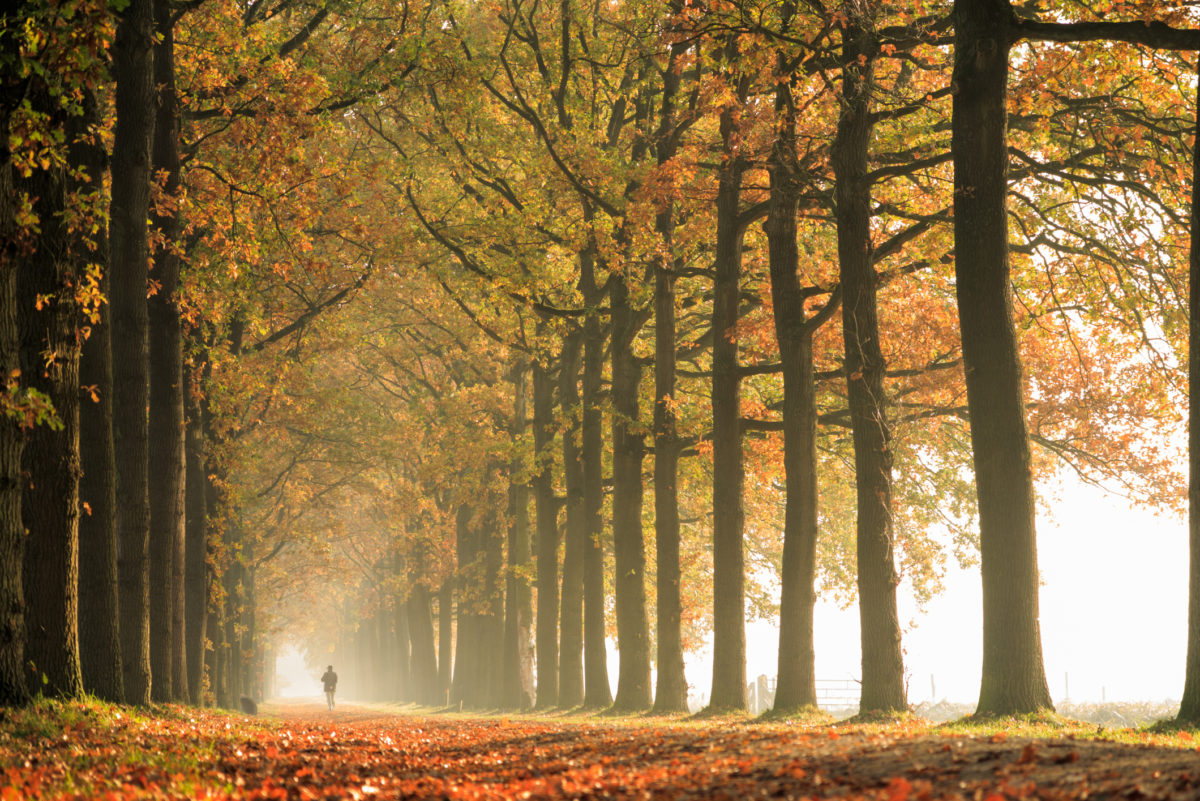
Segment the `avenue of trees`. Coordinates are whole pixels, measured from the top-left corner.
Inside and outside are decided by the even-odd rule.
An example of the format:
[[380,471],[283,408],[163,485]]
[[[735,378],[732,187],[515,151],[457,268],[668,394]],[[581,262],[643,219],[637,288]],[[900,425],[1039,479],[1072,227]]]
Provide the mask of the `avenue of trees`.
[[[1050,708],[1038,630],[1037,483],[1063,471],[1122,490],[1137,504],[1189,512],[1192,574],[1183,722],[1200,724],[1200,428],[1187,401],[1200,378],[1200,317],[1188,288],[1199,281],[1197,107],[1200,18],[1187,4],[981,0],[886,4],[873,0],[404,1],[22,0],[0,14],[0,473],[0,704],[23,704],[34,694],[234,706],[271,686],[274,650],[289,637],[367,697],[479,708],[685,711],[689,685],[707,687],[713,711],[745,709],[747,616],[775,616],[780,632],[775,713],[815,707],[813,607],[820,592],[856,601],[861,616],[863,713],[907,708],[897,593],[935,594],[947,559],[978,564],[983,585],[982,714]],[[713,640],[712,677],[684,676],[684,652]],[[609,686],[607,640],[617,644],[619,682]]]

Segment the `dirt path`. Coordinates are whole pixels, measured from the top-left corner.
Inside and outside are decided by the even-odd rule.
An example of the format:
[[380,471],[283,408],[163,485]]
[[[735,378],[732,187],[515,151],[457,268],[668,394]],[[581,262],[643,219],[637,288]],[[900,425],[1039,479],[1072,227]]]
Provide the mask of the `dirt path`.
[[807,729],[779,724],[684,725],[617,722],[556,722],[542,718],[399,717],[352,707],[330,713],[315,705],[277,708],[282,725],[276,733],[228,747],[217,756],[217,775],[253,797],[302,798],[509,799],[611,798],[616,799],[787,799],[791,798],[940,799],[1200,799],[1200,757],[1195,750],[1072,739],[1051,740],[1010,737],[968,737],[931,734],[926,726],[908,724],[880,732],[847,727]]

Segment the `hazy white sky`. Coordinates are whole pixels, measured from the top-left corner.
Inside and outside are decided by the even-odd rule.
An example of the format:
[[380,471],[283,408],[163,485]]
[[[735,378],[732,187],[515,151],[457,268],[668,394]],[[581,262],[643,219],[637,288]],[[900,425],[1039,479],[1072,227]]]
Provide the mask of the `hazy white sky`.
[[[1130,509],[1127,502],[1090,487],[1076,486],[1065,490],[1052,518],[1038,516],[1039,561],[1043,582],[1040,599],[1045,668],[1052,698],[1057,704],[1068,692],[1072,701],[1149,701],[1177,700],[1182,692],[1186,637],[1188,551],[1186,521]],[[932,675],[939,700],[973,703],[978,697],[981,657],[981,591],[978,571],[953,568],[945,580],[946,591],[919,614],[910,599],[900,597],[910,703],[930,701]],[[845,610],[823,601],[816,610],[817,676],[822,679],[856,679],[860,676],[857,606]],[[747,677],[775,675],[778,632],[770,622],[749,623]],[[297,652],[285,653],[279,665],[282,696],[319,696],[319,670],[312,672]],[[687,658],[687,678],[694,694],[707,699],[711,681],[710,654],[700,653]],[[611,687],[616,687],[618,659],[614,650],[610,652]]]

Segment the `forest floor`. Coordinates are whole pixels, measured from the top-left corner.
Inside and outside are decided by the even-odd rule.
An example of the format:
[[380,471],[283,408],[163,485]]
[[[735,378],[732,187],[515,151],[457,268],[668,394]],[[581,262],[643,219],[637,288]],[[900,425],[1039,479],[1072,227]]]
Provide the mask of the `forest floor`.
[[914,718],[867,724],[805,720],[762,722],[742,718],[684,719],[538,715],[484,716],[417,714],[409,708],[347,706],[330,712],[315,703],[267,707],[256,717],[173,706],[136,710],[89,701],[65,704],[41,701],[27,710],[0,712],[0,799],[585,799],[865,799],[876,801],[1062,799],[1200,799],[1200,755],[1192,731],[1155,733],[1144,729],[1104,729],[1051,717],[943,725]]

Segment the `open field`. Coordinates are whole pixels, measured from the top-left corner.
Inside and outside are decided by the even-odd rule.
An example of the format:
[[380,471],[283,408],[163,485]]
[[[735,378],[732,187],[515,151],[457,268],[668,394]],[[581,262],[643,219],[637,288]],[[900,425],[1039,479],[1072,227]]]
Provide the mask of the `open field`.
[[315,705],[269,706],[256,718],[170,706],[139,712],[92,702],[66,705],[43,702],[28,710],[7,713],[0,727],[1,799],[160,799],[331,799],[340,798],[435,799],[721,798],[951,799],[998,801],[1002,799],[1195,798],[1200,794],[1200,761],[1192,733],[1100,728],[1053,718],[939,725],[915,717],[886,723],[831,725],[823,721],[755,722],[740,717],[702,720],[621,718],[576,715],[534,716],[419,715],[380,707],[349,707],[330,713]]

